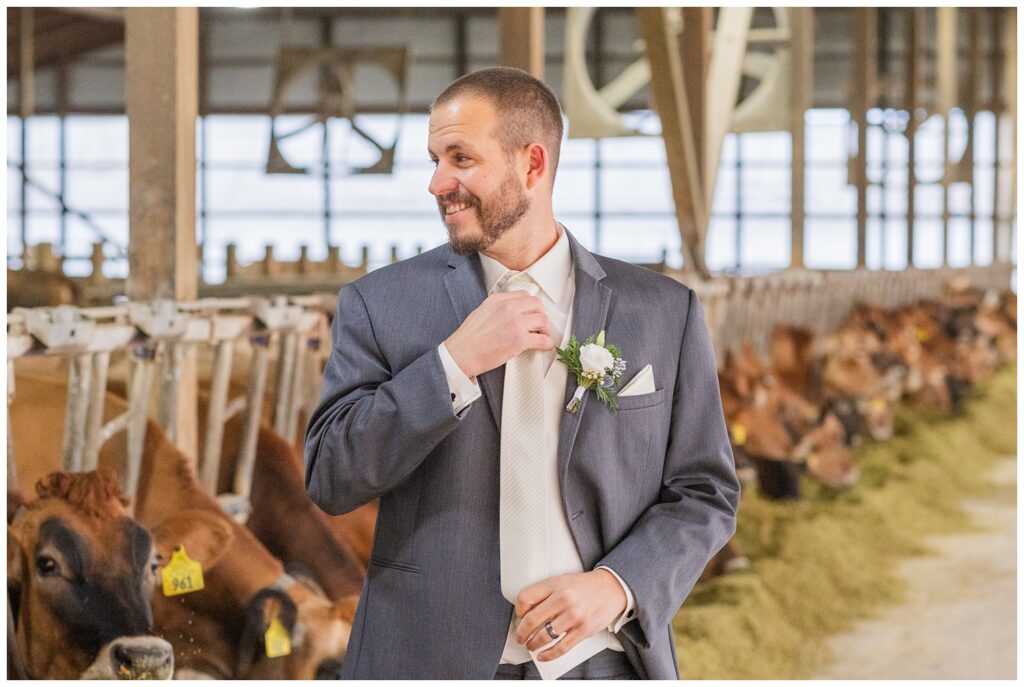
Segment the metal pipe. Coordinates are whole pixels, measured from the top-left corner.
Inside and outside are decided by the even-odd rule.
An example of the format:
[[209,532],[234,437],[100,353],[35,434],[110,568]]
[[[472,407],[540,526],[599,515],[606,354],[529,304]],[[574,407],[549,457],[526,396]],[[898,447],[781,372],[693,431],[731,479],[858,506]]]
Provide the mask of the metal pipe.
[[90,385],[92,356],[86,353],[73,355],[70,360],[68,380],[65,425],[62,449],[62,470],[69,472],[77,472],[82,470],[83,455],[85,447],[85,434],[86,414],[90,397],[89,389]]
[[179,399],[179,393],[182,376],[182,355],[181,344],[169,342],[157,342],[156,354],[158,358],[161,371],[157,421],[171,443],[175,443],[177,436],[177,410]]
[[294,372],[295,350],[297,334],[293,332],[282,332],[280,336],[279,353],[275,383],[275,407],[273,421],[275,431],[284,437],[287,429],[288,406],[291,399],[290,390],[292,377]]
[[285,417],[285,432],[281,435],[290,443],[294,443],[298,419],[298,414],[302,404],[301,400],[305,386],[303,376],[305,364],[309,352],[306,338],[295,332],[296,342],[294,350],[294,359],[292,371],[290,395],[287,413]]
[[252,477],[258,440],[258,434],[262,418],[262,405],[266,386],[269,351],[267,345],[254,343],[248,391],[247,411],[243,425],[241,444],[235,472],[234,493],[246,498],[250,497]]
[[206,433],[199,477],[202,485],[211,495],[216,495],[224,427],[224,413],[227,400],[233,350],[233,340],[225,340],[217,343],[208,405]]
[[149,349],[142,349],[140,357],[135,361],[130,385],[129,404],[127,423],[127,450],[126,473],[124,477],[124,495],[133,500],[129,509],[134,514],[135,497],[138,486],[146,434],[147,411],[157,364],[152,359],[156,352]]
[[110,356],[110,352],[98,352],[92,355],[92,365],[90,387],[90,399],[86,418],[85,435],[85,451],[83,463],[83,470],[93,470],[97,468],[99,450],[102,445],[100,432],[104,411],[104,405]]

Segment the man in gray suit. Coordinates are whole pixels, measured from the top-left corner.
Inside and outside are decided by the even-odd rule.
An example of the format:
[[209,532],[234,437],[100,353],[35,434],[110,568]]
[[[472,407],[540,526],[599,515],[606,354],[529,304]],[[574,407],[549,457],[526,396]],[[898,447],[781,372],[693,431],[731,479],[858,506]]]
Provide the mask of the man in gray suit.
[[[672,620],[708,561],[734,534],[739,488],[721,406],[714,353],[700,303],[692,289],[660,274],[588,252],[553,216],[552,195],[562,133],[559,103],[547,87],[521,70],[494,68],[474,72],[452,83],[431,106],[428,149],[436,168],[429,185],[449,234],[448,244],[367,275],[342,289],[332,329],[333,347],[325,372],[320,403],[310,420],[305,441],[305,485],[315,504],[334,515],[380,497],[374,546],[343,669],[343,678],[678,678]],[[613,408],[589,389],[573,413],[568,410],[577,388],[577,377],[554,353],[574,336],[581,342],[602,332],[628,365]]]

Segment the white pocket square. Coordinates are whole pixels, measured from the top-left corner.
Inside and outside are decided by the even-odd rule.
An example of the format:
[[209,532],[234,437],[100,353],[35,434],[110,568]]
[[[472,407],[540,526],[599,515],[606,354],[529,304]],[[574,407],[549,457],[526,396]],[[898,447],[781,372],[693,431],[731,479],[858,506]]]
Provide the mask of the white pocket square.
[[617,396],[628,396],[652,393],[656,390],[653,375],[652,365],[648,364],[618,391]]

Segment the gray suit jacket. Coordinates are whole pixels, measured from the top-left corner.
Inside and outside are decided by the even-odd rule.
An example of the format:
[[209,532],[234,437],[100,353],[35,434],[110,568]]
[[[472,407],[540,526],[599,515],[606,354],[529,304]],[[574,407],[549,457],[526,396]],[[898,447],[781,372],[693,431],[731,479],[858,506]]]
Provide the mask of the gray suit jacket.
[[[456,416],[437,348],[486,297],[478,255],[462,258],[443,246],[371,273],[342,289],[332,329],[333,347],[325,372],[320,403],[310,420],[305,439],[305,484],[311,499],[329,514],[346,513],[374,498],[381,498],[372,554],[343,668],[343,678],[372,679],[394,678],[491,679],[500,660],[513,607],[501,596],[499,549],[499,441],[504,365],[479,376],[483,397]],[[652,363],[656,392],[620,398],[617,415],[588,392],[578,413],[562,416],[557,452],[562,503],[585,570],[606,564],[621,576],[634,593],[638,615],[617,634],[631,663],[643,679],[673,679],[679,677],[671,622],[708,561],[734,534],[739,488],[721,405],[714,352],[700,303],[691,288],[651,271],[587,252],[570,234],[576,284],[572,331],[580,341],[603,330],[628,362],[626,378]],[[570,373],[563,402],[568,402],[576,386]]]

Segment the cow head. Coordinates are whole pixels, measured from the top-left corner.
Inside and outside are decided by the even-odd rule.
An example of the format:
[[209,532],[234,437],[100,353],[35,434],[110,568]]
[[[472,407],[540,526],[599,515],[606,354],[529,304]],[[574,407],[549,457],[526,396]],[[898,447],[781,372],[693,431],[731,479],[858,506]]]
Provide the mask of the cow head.
[[[239,647],[239,656],[236,677],[247,679],[339,679],[345,656],[358,594],[336,605],[302,583],[293,583],[285,590],[263,589],[252,600]],[[270,659],[265,653],[265,635],[275,618],[287,632],[291,643],[291,654]]]
[[839,418],[833,412],[826,412],[820,425],[808,432],[803,438],[795,453],[804,455],[808,473],[820,482],[834,489],[847,489],[853,487],[859,479],[859,472],[853,461],[852,453],[845,440],[845,429]]
[[101,679],[170,678],[174,668],[170,644],[151,634],[153,618],[148,598],[157,578],[159,566],[151,534],[129,517],[113,471],[74,474],[53,472],[35,485],[39,498],[16,511],[8,528],[8,588],[14,617],[17,648],[29,677],[37,679],[97,678]]

